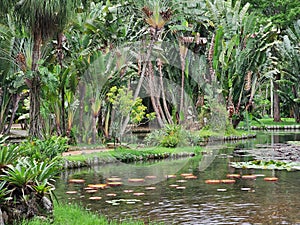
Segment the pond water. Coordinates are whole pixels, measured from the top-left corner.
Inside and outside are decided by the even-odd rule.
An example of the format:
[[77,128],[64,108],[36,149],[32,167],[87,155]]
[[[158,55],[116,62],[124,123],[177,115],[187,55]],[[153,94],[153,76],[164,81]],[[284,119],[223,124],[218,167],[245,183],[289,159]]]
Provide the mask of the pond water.
[[[277,133],[259,134],[255,140],[206,147],[204,156],[173,160],[156,161],[144,163],[127,164],[121,163],[63,172],[56,184],[56,194],[59,199],[70,203],[80,203],[88,210],[104,215],[109,219],[114,219],[120,221],[130,218],[142,220],[146,222],[161,222],[168,224],[300,224],[300,171],[293,172],[270,170],[243,170],[231,168],[228,163],[242,159],[232,156],[233,148],[246,148],[253,147],[257,144],[269,144],[281,142],[300,140],[300,133],[283,134]],[[218,179],[226,179],[227,174],[256,174],[260,175],[254,180],[250,179],[238,179],[232,184],[207,184],[205,180]],[[107,182],[107,178],[121,178],[123,185],[100,189],[93,193],[89,193],[86,189],[89,184],[99,184]],[[278,176],[278,182],[265,182],[263,176]],[[80,179],[86,180],[81,184],[68,183],[69,179]],[[88,199],[92,197],[102,197],[97,200]],[[187,177],[187,174],[193,174],[195,177]],[[67,191],[74,191],[73,194],[66,194]],[[137,177],[142,180],[130,180]]]

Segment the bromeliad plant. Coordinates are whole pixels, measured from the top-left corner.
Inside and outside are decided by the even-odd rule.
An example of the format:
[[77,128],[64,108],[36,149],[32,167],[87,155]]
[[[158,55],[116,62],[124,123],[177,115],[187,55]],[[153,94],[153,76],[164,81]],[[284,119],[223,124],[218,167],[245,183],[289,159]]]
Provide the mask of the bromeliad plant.
[[[60,169],[59,161],[55,158],[48,162],[44,161],[40,162],[32,158],[27,157],[23,157],[18,160],[16,164],[10,164],[5,167],[7,168],[2,169],[0,176],[0,201],[5,201],[5,204],[1,204],[1,210],[8,215],[8,223],[12,221],[19,220],[26,218],[51,212],[53,199],[54,195],[53,192],[55,188],[53,184],[54,182],[54,178]],[[21,213],[14,214],[17,210]]]
[[8,224],[12,223],[17,220],[27,219],[38,215],[44,215],[52,212],[52,204],[54,195],[53,192],[55,188],[53,184],[54,182],[54,178],[59,172],[61,167],[59,154],[67,149],[67,138],[52,137],[47,140],[43,141],[42,140],[26,141],[17,145],[9,144],[0,146],[0,202],[2,203],[0,206],[0,210],[8,216],[8,219],[4,222]]
[[[4,168],[8,165],[11,164],[18,159],[19,156],[20,158],[21,152],[20,148],[16,145],[7,145],[3,144],[1,145],[0,146],[0,169],[3,168]],[[0,172],[1,174],[1,170]]]
[[53,136],[45,140],[38,139],[28,140],[21,143],[19,147],[24,154],[25,155],[34,158],[39,161],[48,161],[58,156],[62,153],[66,151],[68,147],[67,142],[68,144],[68,138],[64,137]]
[[[52,194],[52,191],[54,188],[52,184],[54,176],[56,175],[59,170],[59,165],[57,160],[53,159],[50,163],[44,162],[39,162],[34,159],[27,157],[21,157],[16,165],[8,165],[6,169],[5,168],[0,176],[0,180],[7,182],[8,188],[12,190],[11,196],[18,200],[20,194],[25,199],[26,195],[29,195],[33,193],[38,190],[37,194],[44,196],[44,194]],[[43,184],[43,189],[41,189],[41,184]]]

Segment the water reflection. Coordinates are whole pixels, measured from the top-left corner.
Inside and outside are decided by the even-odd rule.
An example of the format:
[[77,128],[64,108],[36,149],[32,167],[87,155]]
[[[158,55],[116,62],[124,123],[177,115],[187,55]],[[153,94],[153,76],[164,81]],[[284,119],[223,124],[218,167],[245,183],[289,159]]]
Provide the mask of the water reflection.
[[[234,146],[230,146],[214,148],[210,146],[202,158],[193,158],[145,163],[129,164],[107,165],[90,169],[83,169],[62,174],[62,178],[57,183],[57,192],[58,198],[70,202],[82,202],[86,208],[105,215],[110,219],[124,220],[128,218],[140,219],[146,222],[151,221],[163,222],[167,224],[296,224],[300,224],[300,197],[299,193],[300,181],[300,172],[249,170],[240,170],[229,167],[230,162],[237,159],[231,156]],[[265,182],[261,176],[254,180],[247,180],[239,179],[233,184],[219,184],[213,185],[204,183],[208,179],[226,179],[227,173],[260,174],[267,176],[275,176],[279,178],[279,182]],[[91,183],[95,184],[105,182],[106,178],[116,176],[122,178],[123,185],[102,190],[98,190],[95,194],[89,194],[85,192],[84,187]],[[288,140],[299,140],[299,134],[288,136],[277,135],[272,137],[260,134],[258,139],[262,139],[267,143],[284,142]],[[86,180],[86,184],[71,184],[66,181],[71,178],[81,178]],[[184,182],[177,182],[184,179],[181,173],[193,173],[198,179],[188,179]],[[238,144],[248,147],[263,142],[258,140]],[[137,183],[128,182],[128,178],[144,178],[145,182]],[[101,196],[102,200],[96,201],[88,200],[89,196]],[[70,195],[64,194],[68,190],[76,190],[78,194]],[[120,200],[118,205],[112,205],[110,200]],[[165,178],[171,174],[176,174],[176,178]],[[175,185],[185,187],[185,189],[176,189]],[[106,196],[110,193],[116,193],[115,197]],[[147,190],[148,186],[155,187],[155,190]],[[135,196],[134,193],[145,193],[141,196]],[[146,176],[152,176],[149,180]],[[221,189],[227,191],[217,191]]]

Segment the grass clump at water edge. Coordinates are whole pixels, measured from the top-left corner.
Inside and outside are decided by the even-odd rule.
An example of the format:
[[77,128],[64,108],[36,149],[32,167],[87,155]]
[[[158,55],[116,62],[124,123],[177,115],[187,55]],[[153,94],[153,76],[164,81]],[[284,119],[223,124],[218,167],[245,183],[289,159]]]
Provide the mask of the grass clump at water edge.
[[[15,225],[142,225],[146,224],[142,221],[134,221],[132,218],[126,221],[120,222],[114,220],[110,221],[104,216],[98,215],[95,213],[86,210],[81,206],[75,204],[71,205],[65,204],[54,204],[54,219],[45,219],[35,218],[32,220],[26,220],[21,223]],[[146,223],[149,224],[157,224],[155,223]]]
[[134,161],[134,159],[140,159],[144,160],[152,158],[148,156],[155,156],[155,158],[165,158],[165,156],[173,154],[187,153],[191,153],[200,154],[198,153],[202,151],[202,148],[198,146],[187,146],[185,147],[170,148],[164,147],[148,147],[140,149],[127,149],[121,148],[121,147],[114,150],[108,151],[89,154],[73,155],[68,156],[64,156],[64,159],[71,161],[84,161],[88,159],[89,158],[99,157],[101,159],[106,162],[117,160],[121,160],[123,159],[127,161]]

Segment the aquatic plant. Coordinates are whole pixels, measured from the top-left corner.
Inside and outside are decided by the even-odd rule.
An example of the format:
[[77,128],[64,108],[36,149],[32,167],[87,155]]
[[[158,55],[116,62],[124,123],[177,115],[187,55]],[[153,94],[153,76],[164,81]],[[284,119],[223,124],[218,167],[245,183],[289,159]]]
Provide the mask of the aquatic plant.
[[300,162],[287,162],[271,160],[267,161],[261,160],[253,160],[255,161],[241,162],[233,162],[232,161],[231,166],[235,168],[248,169],[263,169],[274,170],[272,169],[279,170],[285,170],[289,171],[300,170]]

